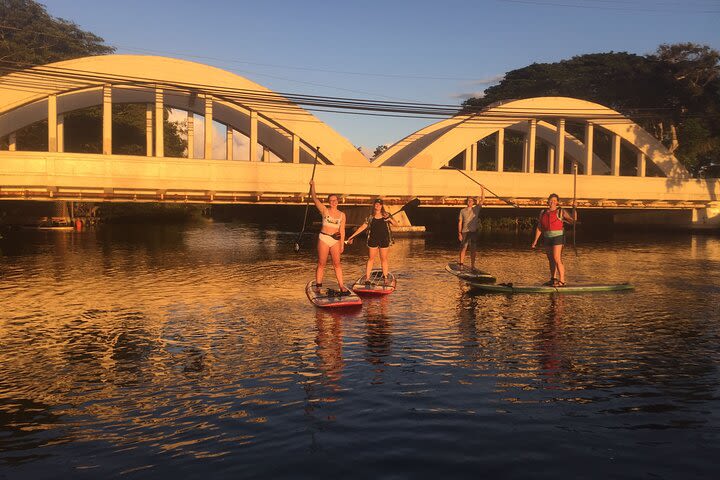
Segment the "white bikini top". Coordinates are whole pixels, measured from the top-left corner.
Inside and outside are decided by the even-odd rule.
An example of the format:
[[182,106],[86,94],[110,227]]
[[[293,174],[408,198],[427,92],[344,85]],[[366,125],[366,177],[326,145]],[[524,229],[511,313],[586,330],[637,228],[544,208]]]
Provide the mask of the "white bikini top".
[[341,221],[342,217],[342,212],[340,218],[335,218],[331,217],[327,212],[323,217],[322,222],[322,226],[331,228],[335,230],[339,230],[340,228]]

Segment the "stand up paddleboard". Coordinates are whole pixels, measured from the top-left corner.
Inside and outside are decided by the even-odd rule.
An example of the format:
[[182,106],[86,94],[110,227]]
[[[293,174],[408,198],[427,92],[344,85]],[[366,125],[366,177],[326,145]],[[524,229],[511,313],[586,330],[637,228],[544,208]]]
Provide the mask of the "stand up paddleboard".
[[470,268],[469,266],[461,265],[456,262],[449,262],[445,269],[450,273],[467,282],[486,283],[494,283],[497,278],[486,272]]
[[306,286],[306,294],[309,300],[316,306],[322,308],[334,308],[355,306],[362,305],[362,299],[350,289],[347,295],[340,295],[340,290],[326,287],[316,288],[315,281],[311,281]]
[[394,292],[396,288],[396,277],[390,271],[386,281],[383,278],[381,269],[375,269],[371,271],[371,276],[366,283],[364,275],[357,279],[357,281],[353,284],[352,289],[355,293],[362,295],[386,295]]
[[489,284],[468,281],[472,288],[476,290],[480,290],[485,292],[514,294],[515,293],[585,293],[604,292],[633,290],[634,286],[628,283],[612,284],[575,284],[558,287],[539,285],[516,285],[511,283]]

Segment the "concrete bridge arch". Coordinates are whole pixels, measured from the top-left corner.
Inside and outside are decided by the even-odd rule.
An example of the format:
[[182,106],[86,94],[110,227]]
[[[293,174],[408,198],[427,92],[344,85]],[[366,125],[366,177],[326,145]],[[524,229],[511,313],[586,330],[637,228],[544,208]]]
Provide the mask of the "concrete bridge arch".
[[[564,161],[566,156],[582,165],[581,171],[591,175],[620,175],[620,150],[623,142],[631,147],[637,154],[637,176],[645,176],[648,161],[653,162],[666,177],[689,178],[689,173],[663,145],[638,125],[614,110],[592,102],[566,97],[540,97],[510,101],[491,106],[478,113],[459,115],[425,127],[394,144],[372,162],[377,166],[398,166],[437,169],[444,167],[455,157],[464,153],[466,170],[475,170],[478,153],[473,151],[477,142],[492,135],[496,135],[495,171],[504,172],[504,134],[506,130],[515,130],[523,133],[525,137],[522,172],[535,173],[537,162],[543,160],[535,158],[535,146],[539,139],[549,144],[551,155],[548,161],[547,173],[564,173]],[[594,128],[604,129],[612,136],[611,158],[609,164],[598,157],[593,148]],[[566,129],[566,121],[583,122],[585,132],[583,141],[569,134]]]
[[[320,147],[320,162],[329,165],[366,166],[367,161],[350,142],[314,116],[286,98],[242,77],[217,68],[192,62],[162,57],[134,55],[106,55],[70,60],[32,68],[0,77],[0,138],[7,135],[12,150],[14,132],[26,126],[42,120],[48,119],[48,148],[50,152],[63,152],[63,113],[98,105],[103,106],[103,154],[112,154],[111,112],[113,103],[143,103],[148,105],[148,156],[164,157],[161,123],[163,107],[169,107],[204,116],[206,126],[216,121],[244,134],[250,139],[249,160],[261,159],[258,147],[271,151],[287,163],[310,163],[314,161],[315,145]],[[205,129],[205,158],[211,158],[212,142],[211,129]]]

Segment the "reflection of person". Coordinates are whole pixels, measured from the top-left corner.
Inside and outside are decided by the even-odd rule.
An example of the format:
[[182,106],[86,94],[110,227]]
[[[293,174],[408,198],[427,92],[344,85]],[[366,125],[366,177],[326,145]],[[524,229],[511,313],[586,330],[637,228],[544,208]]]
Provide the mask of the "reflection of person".
[[317,348],[316,352],[319,361],[318,366],[329,386],[338,387],[338,382],[341,380],[344,364],[342,352],[342,321],[343,317],[334,312],[326,312],[319,308],[316,313],[316,327],[317,329],[315,341]]
[[466,204],[467,206],[460,211],[458,222],[458,238],[461,243],[461,249],[459,255],[459,263],[461,267],[464,265],[464,260],[469,246],[470,251],[471,269],[475,269],[478,230],[479,224],[480,210],[484,202],[484,188],[481,187],[481,196],[479,202],[474,197],[467,197]]
[[384,283],[387,283],[388,269],[388,253],[389,247],[392,242],[392,236],[390,225],[397,226],[397,222],[391,217],[385,209],[382,199],[376,199],[373,204],[372,213],[366,218],[364,223],[358,227],[348,239],[346,243],[352,243],[353,238],[362,232],[367,229],[368,233],[367,243],[368,249],[368,258],[366,269],[365,281],[369,283],[375,259],[379,252]]
[[563,311],[563,295],[552,294],[550,307],[548,311],[546,327],[541,330],[539,335],[539,339],[541,375],[544,377],[546,382],[552,382],[559,379],[563,370],[567,368],[566,362],[563,357],[562,340],[562,336],[561,332]]
[[315,205],[322,217],[322,225],[317,244],[318,256],[318,262],[316,272],[316,288],[321,287],[328,255],[330,255],[341,294],[345,295],[349,295],[350,291],[344,287],[343,277],[341,263],[341,254],[344,249],[344,242],[346,218],[344,213],[338,210],[338,196],[334,194],[328,196],[329,207],[327,207],[317,198],[314,181],[310,181],[310,190],[313,201]]
[[577,213],[574,204],[572,216],[566,211],[559,207],[559,196],[553,192],[547,199],[548,208],[542,211],[538,218],[534,240],[530,248],[535,248],[540,237],[542,234],[546,250],[546,254],[549,262],[550,278],[546,285],[560,287],[565,286],[565,270],[562,258],[562,252],[565,241],[563,222],[574,223],[577,221]]

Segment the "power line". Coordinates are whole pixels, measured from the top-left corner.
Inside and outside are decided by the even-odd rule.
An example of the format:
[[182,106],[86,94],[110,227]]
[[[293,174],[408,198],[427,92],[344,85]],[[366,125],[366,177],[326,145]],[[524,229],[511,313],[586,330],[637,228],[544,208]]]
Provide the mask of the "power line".
[[[564,117],[579,117],[602,120],[630,121],[619,113],[608,113],[605,107],[554,108],[552,114],[540,108],[493,105],[480,109],[447,104],[432,104],[416,102],[393,102],[343,97],[332,97],[225,87],[209,84],[194,84],[143,77],[104,74],[96,72],[53,66],[44,66],[25,69],[26,65],[16,62],[0,61],[13,67],[0,67],[0,70],[16,74],[0,78],[0,83],[8,88],[29,91],[57,90],[60,83],[68,91],[108,84],[154,88],[158,87],[184,92],[208,94],[230,102],[262,107],[266,110],[287,111],[301,105],[309,110],[335,113],[372,114],[387,116],[419,118],[482,114],[476,121],[492,121],[498,119],[537,117],[557,118]],[[673,108],[663,107],[632,108],[632,118],[652,118],[663,112],[673,112]]]

